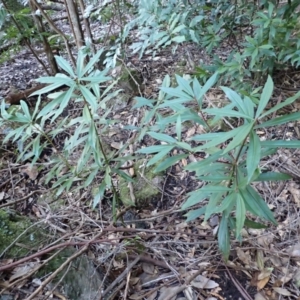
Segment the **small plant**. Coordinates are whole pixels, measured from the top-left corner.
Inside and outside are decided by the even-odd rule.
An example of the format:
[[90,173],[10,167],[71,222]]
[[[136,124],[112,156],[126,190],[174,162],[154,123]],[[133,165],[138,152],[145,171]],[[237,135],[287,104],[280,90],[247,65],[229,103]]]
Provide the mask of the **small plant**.
[[[1,105],[0,126],[4,126],[9,131],[3,142],[17,142],[19,146],[19,153],[18,160],[29,160],[33,164],[39,159],[42,152],[49,145],[55,150],[55,154],[51,156],[46,182],[52,182],[57,195],[70,190],[76,181],[78,188],[86,187],[90,185],[98,174],[102,175],[103,179],[94,198],[93,204],[94,208],[102,198],[106,189],[112,189],[114,197],[114,210],[116,206],[117,194],[112,181],[112,175],[117,174],[129,181],[133,180],[118,167],[128,158],[120,158],[114,151],[109,151],[102,139],[102,133],[115,121],[108,118],[110,111],[105,104],[118,94],[119,90],[111,91],[115,83],[107,84],[112,79],[106,76],[108,69],[101,71],[94,68],[102,52],[102,49],[94,57],[90,58],[89,63],[85,65],[86,54],[80,52],[78,55],[76,69],[72,69],[68,62],[61,57],[56,56],[57,63],[67,75],[60,73],[52,77],[46,77],[38,79],[38,81],[49,85],[31,95],[38,95],[38,100],[35,108],[32,113],[25,102],[21,100],[21,110],[10,112],[6,110],[4,101]],[[74,118],[70,116],[62,117],[63,113],[71,101],[79,103],[82,113]],[[62,149],[58,149],[53,142],[54,138],[70,131],[74,133],[65,138]],[[55,92],[47,96],[52,100],[43,106],[41,100],[41,94],[52,92],[64,86],[68,88],[64,91]],[[56,122],[49,131],[47,124],[52,124]],[[72,158],[77,152],[78,158]],[[99,85],[106,83],[107,87]]]
[[[156,172],[166,169],[182,159],[186,159],[189,155],[204,152],[206,158],[202,160],[188,164],[185,169],[196,173],[197,178],[205,183],[203,187],[190,193],[182,208],[186,209],[198,206],[187,213],[187,222],[203,216],[205,222],[214,214],[221,214],[221,219],[218,230],[218,238],[219,246],[225,258],[228,258],[230,249],[230,232],[234,232],[236,239],[241,240],[241,230],[245,226],[261,228],[262,224],[252,221],[250,215],[255,216],[275,224],[276,220],[265,202],[251,184],[258,181],[285,180],[290,178],[287,174],[272,172],[264,172],[259,165],[262,158],[274,153],[278,147],[293,148],[300,148],[300,141],[261,141],[256,131],[270,126],[276,126],[300,119],[300,113],[297,112],[267,120],[269,115],[290,104],[300,97],[300,92],[268,110],[265,110],[273,91],[273,82],[269,76],[256,105],[248,96],[242,97],[230,88],[221,87],[230,103],[220,108],[203,108],[203,99],[206,92],[216,83],[218,75],[214,74],[202,87],[196,78],[190,81],[176,75],[178,87],[169,87],[170,80],[166,79],[161,90],[165,97],[155,107],[149,102],[147,106],[152,108],[149,115],[158,117],[156,123],[148,129],[147,134],[156,139],[159,144],[141,149],[137,152],[155,155],[149,160],[148,166],[159,162]],[[203,127],[204,133],[192,136],[188,141],[193,141],[196,146],[182,140],[182,124],[187,121]],[[221,119],[229,125],[228,130],[214,133],[213,125]],[[159,115],[159,109],[168,107],[174,112],[166,117]],[[166,127],[175,126],[175,136],[171,136],[164,133]],[[146,99],[137,98],[138,106],[147,104]],[[197,106],[194,110],[185,105],[192,102]],[[177,149],[177,155],[169,155],[173,149]],[[206,200],[206,204],[198,205]]]

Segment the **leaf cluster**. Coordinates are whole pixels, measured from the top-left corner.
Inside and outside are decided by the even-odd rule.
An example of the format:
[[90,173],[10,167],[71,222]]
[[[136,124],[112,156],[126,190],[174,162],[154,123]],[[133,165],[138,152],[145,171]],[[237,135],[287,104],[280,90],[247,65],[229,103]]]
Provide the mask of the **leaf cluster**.
[[[300,141],[262,141],[256,131],[271,126],[275,126],[300,119],[300,113],[296,112],[271,119],[271,114],[292,103],[300,96],[300,92],[269,109],[266,108],[273,92],[273,81],[269,76],[257,104],[252,101],[250,97],[241,95],[227,87],[221,87],[229,102],[224,107],[208,108],[203,108],[203,98],[208,90],[216,83],[219,75],[215,73],[202,87],[197,79],[188,80],[176,75],[177,87],[169,87],[169,79],[165,80],[161,92],[166,96],[154,106],[143,98],[137,98],[137,106],[145,105],[151,108],[149,115],[156,116],[156,123],[141,134],[148,134],[157,141],[157,145],[139,149],[139,153],[153,155],[147,165],[158,164],[156,172],[164,170],[183,159],[188,160],[190,154],[205,153],[205,159],[187,164],[185,171],[195,172],[197,179],[204,182],[203,187],[191,192],[182,207],[183,209],[192,208],[186,215],[188,222],[202,216],[206,222],[213,214],[221,214],[221,220],[219,225],[218,234],[219,247],[226,258],[228,258],[230,247],[230,232],[234,232],[235,238],[240,240],[242,228],[246,226],[258,227],[264,226],[253,221],[253,217],[276,224],[276,220],[265,202],[251,184],[258,181],[285,180],[291,178],[287,175],[261,169],[260,162],[263,158],[274,153],[278,147],[300,148]],[[204,134],[195,134],[186,141],[181,140],[184,121],[192,122],[193,126],[202,126]],[[214,132],[212,125],[222,119],[230,123],[231,127],[228,131]],[[168,107],[173,112],[168,116],[163,116],[159,114],[160,109]],[[166,128],[172,128],[173,125],[175,134],[171,136],[165,133]],[[241,124],[240,126],[235,127],[231,124]],[[192,102],[195,108],[189,108]]]

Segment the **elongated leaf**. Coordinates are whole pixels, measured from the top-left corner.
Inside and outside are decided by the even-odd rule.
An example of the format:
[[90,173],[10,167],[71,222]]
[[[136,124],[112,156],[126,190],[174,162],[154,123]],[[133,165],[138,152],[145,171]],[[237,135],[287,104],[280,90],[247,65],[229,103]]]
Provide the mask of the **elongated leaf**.
[[181,155],[176,155],[168,158],[166,159],[161,163],[159,165],[157,168],[155,168],[154,172],[158,172],[157,173],[162,171],[175,164],[175,163],[183,158],[185,158],[189,155],[187,154],[179,154]]
[[248,210],[254,214],[267,220],[271,222],[276,225],[278,224],[274,218],[273,214],[268,207],[266,203],[259,195],[251,186],[247,186],[245,190],[240,190],[240,192],[245,202],[246,208]]
[[185,215],[187,218],[186,222],[188,222],[192,221],[197,218],[201,216],[205,213],[206,208],[204,205],[204,207],[194,210],[192,210],[185,214]]
[[279,147],[286,148],[300,148],[300,141],[298,140],[292,140],[288,141],[280,140],[278,141],[262,141],[261,143],[262,147],[273,148],[281,148]]
[[300,120],[300,112],[297,112],[293,113],[275,118],[275,119],[270,120],[263,123],[255,126],[255,129],[268,127],[271,126],[275,126],[283,124],[289,122],[293,121]]
[[249,228],[258,229],[264,229],[269,227],[265,225],[254,221],[250,220],[246,218],[245,221],[244,226]]
[[288,180],[292,178],[293,177],[289,175],[284,173],[272,172],[264,172],[260,174],[254,181],[277,181]]
[[163,141],[169,143],[176,143],[177,141],[176,139],[166,134],[154,132],[148,132],[149,135],[154,138],[158,140]]
[[103,52],[103,49],[100,49],[89,61],[88,63],[81,72],[79,76],[79,72],[77,71],[78,72],[78,76],[81,77],[85,75],[95,64],[97,61],[98,63],[99,58]]
[[71,76],[74,78],[76,78],[76,76],[71,66],[70,65],[63,57],[59,56],[55,56],[56,61],[59,66]]
[[212,108],[208,109],[204,109],[203,111],[211,115],[213,115],[225,117],[235,117],[248,119],[252,119],[251,116],[241,113],[241,112],[229,109],[221,108]]
[[223,91],[224,91],[226,95],[232,103],[234,103],[238,110],[239,111],[244,114],[247,115],[247,112],[246,107],[243,102],[243,101],[239,95],[234,91],[229,88],[225,87],[221,87]]
[[166,148],[163,150],[162,150],[152,157],[147,164],[147,166],[150,166],[156,163],[166,156],[173,148],[173,145],[171,149],[171,150],[167,148]]
[[21,100],[20,103],[23,111],[25,115],[28,119],[28,120],[32,120],[30,119],[32,118],[30,113],[29,110],[27,103],[25,101]]
[[198,104],[201,109],[202,105],[202,99],[203,97],[210,88],[215,84],[217,80],[219,75],[218,72],[216,72],[208,79],[202,88],[200,92],[196,91],[198,90],[194,84],[194,94],[196,97]]
[[178,141],[181,142],[182,125],[181,115],[179,114],[177,118],[176,125],[176,132]]
[[216,208],[220,202],[224,193],[222,192],[220,193],[216,193],[212,194],[209,198],[208,204],[206,205],[206,209],[204,219],[204,221],[207,221],[212,214],[215,213]]
[[230,250],[230,235],[228,225],[228,218],[227,218],[223,215],[221,219],[221,220],[218,231],[218,242],[219,248],[221,251],[225,260],[226,261],[227,261],[229,256]]
[[236,193],[230,193],[224,198],[219,206],[215,208],[215,213],[221,213],[226,210],[232,211],[234,206],[236,205]]
[[[239,145],[242,145],[243,142],[247,137],[253,126],[254,122],[250,122],[252,123],[241,125],[243,126],[238,127],[235,135],[231,142],[228,145],[225,149],[224,148],[223,154],[227,153]],[[233,131],[236,129],[232,130]]]
[[[242,142],[240,141],[244,135],[244,129],[245,131],[246,127],[249,127],[248,130],[247,135],[250,130],[251,130],[251,125],[249,128],[250,123],[245,125],[241,126],[228,132],[224,132],[223,135],[219,136],[219,137],[214,139],[209,142],[208,142],[201,146],[197,147],[198,150],[210,148],[218,145],[232,138],[236,141],[238,140],[238,143]],[[223,154],[227,153],[228,151],[225,152],[226,148],[223,152]],[[238,139],[235,138],[238,137]]]
[[245,205],[244,200],[240,194],[237,194],[236,197],[236,238],[238,238],[239,237],[244,226],[244,224],[246,216],[246,209]]
[[191,96],[193,96],[193,91],[190,85],[189,81],[188,81],[185,79],[176,74],[175,76],[179,87],[186,93]]
[[269,101],[272,95],[274,86],[272,79],[269,75],[266,83],[263,89],[263,91],[261,95],[258,107],[256,113],[255,118],[259,118]]
[[293,103],[294,101],[300,97],[300,91],[293,95],[295,96],[290,97],[283,102],[280,103],[276,105],[269,110],[262,114],[259,118],[260,119],[276,111],[277,111],[282,108]]
[[247,175],[248,179],[247,183],[249,184],[251,182],[253,174],[258,166],[260,161],[261,149],[260,140],[256,133],[253,130],[250,135],[250,141],[248,150],[247,155],[246,163],[247,167]]
[[189,197],[186,201],[182,206],[181,208],[182,210],[186,209],[191,206],[192,206],[201,202],[205,199],[210,195],[210,192],[205,193],[200,189],[194,191],[190,193],[189,192]]
[[144,148],[140,149],[137,151],[138,153],[149,154],[156,153],[166,149],[168,149],[168,151],[171,151],[172,150],[174,146],[170,145],[157,145],[155,146],[151,146]]
[[222,153],[222,150],[219,151],[211,155],[207,158],[203,159],[202,161],[196,162],[191,163],[185,167],[185,170],[192,171],[197,171],[197,170],[207,166],[214,162],[218,159],[219,159]]

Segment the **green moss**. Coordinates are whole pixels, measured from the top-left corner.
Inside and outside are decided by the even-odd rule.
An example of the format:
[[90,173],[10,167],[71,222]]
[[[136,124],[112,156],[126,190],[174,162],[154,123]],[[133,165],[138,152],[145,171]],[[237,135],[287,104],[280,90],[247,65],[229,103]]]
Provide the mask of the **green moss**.
[[133,192],[136,199],[136,203],[133,203],[130,193],[130,190],[128,186],[128,182],[124,179],[120,177],[120,198],[125,206],[133,206],[142,207],[148,204],[148,203],[156,198],[160,197],[161,193],[160,189],[157,187],[160,187],[163,180],[162,173],[155,173],[154,170],[156,167],[156,165],[149,167],[143,167],[145,161],[138,161],[134,168],[135,176],[136,174],[135,182],[132,183],[133,188]]
[[[28,229],[32,224],[30,220],[26,217],[20,216],[11,211],[5,210],[0,210],[0,255],[8,247],[13,243],[18,243],[8,249],[4,254],[6,258],[16,258],[24,256],[28,254],[28,250],[37,246],[41,244],[43,237],[37,228],[34,226]],[[18,237],[21,235],[20,239]],[[26,231],[26,233],[23,232]]]

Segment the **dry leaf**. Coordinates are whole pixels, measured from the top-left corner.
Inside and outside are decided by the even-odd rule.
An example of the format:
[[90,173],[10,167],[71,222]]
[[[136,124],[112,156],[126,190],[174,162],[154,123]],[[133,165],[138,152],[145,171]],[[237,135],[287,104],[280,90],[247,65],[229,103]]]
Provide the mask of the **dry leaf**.
[[288,249],[287,252],[290,256],[296,257],[300,257],[300,245],[299,243],[295,245]]
[[243,251],[243,250],[238,247],[237,248],[237,255],[240,260],[246,265],[250,265],[251,263],[251,255],[250,257],[249,252],[247,252],[247,253]]
[[148,274],[153,274],[157,273],[155,271],[155,266],[153,264],[147,263],[143,262],[145,263],[142,263],[142,267],[144,272]]
[[259,290],[263,289],[268,282],[270,278],[271,277],[266,277],[263,279],[258,281],[257,286],[258,290]]
[[274,287],[273,290],[277,293],[284,296],[292,296],[292,295],[287,289],[278,287]]
[[194,287],[201,289],[211,289],[215,288],[219,286],[219,284],[214,281],[209,279],[204,276],[200,275],[198,275],[195,279],[191,281],[191,285]]
[[177,296],[176,290],[178,290],[178,287],[162,287],[160,290],[160,295],[158,299],[159,300],[163,300],[168,296],[171,294],[175,294],[174,295],[170,300],[175,300]]
[[36,179],[38,175],[38,171],[37,167],[32,165],[28,163],[29,164],[24,165],[23,169],[22,167],[22,172],[23,172],[28,175],[31,180],[35,180]]

